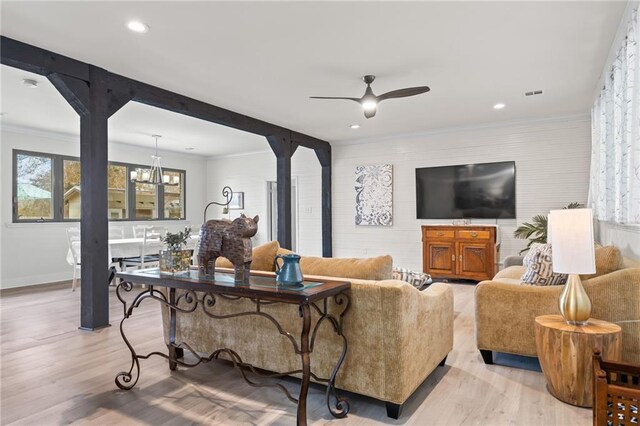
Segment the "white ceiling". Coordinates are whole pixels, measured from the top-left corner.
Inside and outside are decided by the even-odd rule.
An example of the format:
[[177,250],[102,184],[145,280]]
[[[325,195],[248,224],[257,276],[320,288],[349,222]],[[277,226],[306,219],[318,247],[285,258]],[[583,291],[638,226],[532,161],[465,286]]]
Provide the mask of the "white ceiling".
[[[599,76],[626,3],[586,1],[556,2],[227,2],[1,2],[1,34],[106,68],[111,71],[333,142],[420,132],[433,129],[588,112]],[[130,140],[167,128],[166,133],[176,131],[177,140],[190,133],[195,144],[213,145],[210,140],[225,140],[225,135],[206,122],[200,129],[193,119],[171,118],[169,114],[138,105],[128,105],[112,119]],[[408,86],[429,85],[432,92],[411,98],[383,101],[375,118],[365,120],[356,102],[311,100],[308,96],[361,96],[365,86],[358,78],[366,73],[378,75],[373,87],[375,94]],[[125,23],[136,18],[151,26],[147,34],[134,34],[126,29]],[[5,96],[12,97],[3,75],[3,123],[14,119],[12,111],[4,109]],[[544,95],[525,99],[523,91],[544,89]],[[497,102],[507,103],[507,108],[496,112],[492,107]],[[358,131],[347,128],[352,122],[363,125]]]
[[[166,151],[172,151],[205,156],[221,156],[245,152],[270,151],[269,145],[264,137],[207,122],[135,102],[130,102],[109,119],[109,141],[114,142],[153,147],[155,142],[151,135],[156,134],[163,136],[159,141],[159,149]],[[76,113],[45,77],[23,71],[7,66],[0,66],[1,100],[0,109],[6,114],[2,116],[2,125],[41,130],[68,135],[79,135],[79,119]],[[38,80],[38,89],[32,89],[23,84],[24,78]]]

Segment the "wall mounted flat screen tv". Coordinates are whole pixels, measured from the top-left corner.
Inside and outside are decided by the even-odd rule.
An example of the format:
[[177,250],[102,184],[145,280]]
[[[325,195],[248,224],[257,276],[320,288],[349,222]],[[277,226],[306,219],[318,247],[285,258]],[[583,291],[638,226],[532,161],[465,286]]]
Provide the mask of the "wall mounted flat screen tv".
[[515,218],[516,211],[515,178],[515,162],[503,162],[422,168],[416,168],[416,185],[417,219],[423,219],[504,218]]

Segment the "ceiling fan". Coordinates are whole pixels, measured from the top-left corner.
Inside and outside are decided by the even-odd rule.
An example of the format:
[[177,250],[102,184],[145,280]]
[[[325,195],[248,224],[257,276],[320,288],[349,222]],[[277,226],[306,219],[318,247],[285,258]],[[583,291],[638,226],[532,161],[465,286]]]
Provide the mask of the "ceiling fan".
[[378,103],[387,99],[400,98],[418,95],[430,91],[429,86],[423,86],[400,89],[391,91],[378,96],[374,94],[370,86],[375,79],[375,75],[366,75],[361,78],[367,86],[364,94],[361,98],[347,97],[329,97],[311,96],[312,99],[328,99],[351,100],[360,103],[364,112],[364,116],[368,119],[374,117],[376,113]]

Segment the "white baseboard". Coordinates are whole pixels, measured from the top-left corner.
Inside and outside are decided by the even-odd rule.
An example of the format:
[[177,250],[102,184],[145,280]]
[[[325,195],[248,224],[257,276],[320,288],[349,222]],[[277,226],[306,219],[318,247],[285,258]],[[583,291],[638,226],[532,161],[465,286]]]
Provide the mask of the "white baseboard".
[[67,272],[61,273],[54,273],[19,277],[0,281],[0,288],[5,289],[22,287],[36,285],[46,284],[64,281],[72,280],[73,275],[71,271]]

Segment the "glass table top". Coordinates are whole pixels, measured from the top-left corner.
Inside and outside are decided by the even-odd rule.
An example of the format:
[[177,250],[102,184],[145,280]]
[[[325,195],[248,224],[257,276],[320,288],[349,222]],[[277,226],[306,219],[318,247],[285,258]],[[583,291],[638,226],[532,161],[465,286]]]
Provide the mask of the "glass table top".
[[215,271],[215,277],[203,275],[198,269],[191,269],[188,271],[174,274],[170,273],[161,273],[159,268],[150,268],[128,272],[128,274],[160,279],[166,278],[167,279],[191,281],[195,280],[204,283],[214,283],[217,285],[233,287],[255,287],[286,290],[293,291],[301,291],[315,287],[323,284],[322,282],[310,281],[304,281],[298,285],[289,285],[277,283],[274,277],[268,277],[253,275],[250,276],[248,284],[234,282],[234,274],[232,273]]

